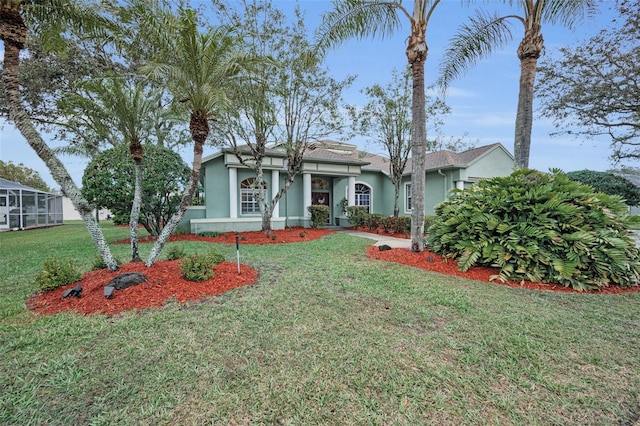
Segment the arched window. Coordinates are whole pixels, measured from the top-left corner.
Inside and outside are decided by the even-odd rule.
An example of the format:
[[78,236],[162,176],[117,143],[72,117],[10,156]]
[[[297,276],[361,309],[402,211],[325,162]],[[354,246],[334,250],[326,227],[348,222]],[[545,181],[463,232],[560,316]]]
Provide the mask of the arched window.
[[241,213],[248,215],[260,214],[260,208],[258,200],[259,191],[266,192],[267,185],[265,182],[262,189],[258,188],[257,185],[256,178],[247,178],[241,182],[240,187]]
[[368,185],[360,183],[355,183],[355,205],[360,206],[364,206],[368,208],[369,214],[371,211],[371,197],[372,193],[371,189]]
[[329,189],[329,182],[321,178],[312,178],[311,185],[312,183],[312,190],[315,191],[328,191]]

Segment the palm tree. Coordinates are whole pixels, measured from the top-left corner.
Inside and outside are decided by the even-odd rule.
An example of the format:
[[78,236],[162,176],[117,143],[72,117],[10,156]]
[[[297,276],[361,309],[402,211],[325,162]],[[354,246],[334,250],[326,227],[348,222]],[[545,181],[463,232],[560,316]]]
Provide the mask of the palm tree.
[[59,48],[65,45],[62,34],[70,30],[86,30],[94,33],[102,27],[108,25],[107,21],[96,14],[95,10],[78,1],[66,0],[0,0],[0,37],[4,44],[4,67],[2,76],[5,87],[5,96],[9,111],[9,118],[34,150],[47,166],[56,182],[60,185],[63,194],[69,197],[76,209],[80,214],[105,263],[110,270],[115,271],[118,267],[101,230],[92,214],[92,208],[83,197],[64,166],[36,129],[22,103],[19,80],[20,51],[25,50],[30,27],[46,33],[47,44],[49,48]]
[[424,228],[424,200],[426,137],[425,86],[424,64],[427,58],[428,48],[426,40],[426,32],[429,21],[440,0],[415,0],[412,14],[398,1],[368,0],[334,0],[334,9],[323,16],[323,21],[317,36],[317,46],[322,51],[337,46],[347,39],[357,37],[374,37],[379,34],[383,37],[390,35],[401,26],[401,17],[406,18],[410,24],[411,32],[407,42],[406,54],[411,70],[413,84],[412,103],[412,126],[411,135],[412,167],[411,182],[413,195],[411,221],[411,251],[418,252],[423,250]]
[[192,174],[178,209],[162,230],[145,264],[151,267],[170,235],[184,215],[198,184],[202,159],[203,147],[210,133],[209,120],[213,120],[231,104],[232,81],[239,76],[253,63],[255,58],[250,54],[237,51],[238,42],[231,28],[223,26],[208,29],[201,33],[199,27],[200,23],[194,10],[179,7],[177,16],[168,11],[153,7],[148,7],[148,3],[143,1],[135,1],[136,13],[147,31],[152,32],[157,54],[154,59],[142,67],[142,71],[150,78],[165,81],[174,100],[182,105],[189,115],[189,130],[194,143]]
[[130,154],[134,162],[134,197],[130,217],[130,232],[131,258],[133,262],[142,261],[139,255],[137,231],[141,207],[142,193],[142,163],[144,152],[142,141],[148,137],[148,128],[142,120],[149,118],[157,108],[157,96],[145,89],[141,81],[129,84],[122,78],[112,75],[102,80],[94,80],[85,84],[85,89],[92,94],[91,99],[84,99],[84,105],[89,104],[91,110],[105,112],[110,118],[109,120],[128,145]]
[[524,34],[516,53],[521,63],[518,104],[515,127],[514,152],[517,167],[528,168],[533,116],[533,98],[537,61],[544,49],[544,41],[542,33],[542,23],[561,24],[570,28],[578,21],[595,10],[596,0],[504,0],[510,5],[517,3],[522,9],[522,15],[490,15],[478,10],[475,16],[470,19],[470,23],[462,26],[452,40],[441,65],[441,84],[445,90],[453,79],[465,72],[468,67],[492,53],[494,49],[502,48],[513,39],[509,20],[513,19],[523,24]]

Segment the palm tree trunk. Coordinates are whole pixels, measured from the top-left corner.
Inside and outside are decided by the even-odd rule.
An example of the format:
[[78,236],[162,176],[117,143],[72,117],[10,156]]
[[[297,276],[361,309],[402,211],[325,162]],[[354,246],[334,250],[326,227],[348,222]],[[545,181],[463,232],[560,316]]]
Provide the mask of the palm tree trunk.
[[194,157],[191,176],[184,195],[178,208],[169,221],[163,228],[158,237],[144,266],[151,267],[175,228],[184,216],[187,208],[190,204],[198,184],[202,161],[203,147],[210,131],[206,113],[195,111],[191,114],[190,125],[190,130],[194,143]]
[[421,252],[424,247],[424,202],[426,139],[425,89],[424,88],[424,61],[417,61],[411,64],[413,81],[412,108],[412,131],[411,138],[412,160],[412,171],[411,175],[412,193],[411,234],[411,252]]
[[406,53],[412,72],[412,131],[411,135],[412,169],[411,177],[412,193],[411,236],[411,251],[416,253],[424,250],[424,196],[425,174],[426,136],[425,87],[424,78],[425,78],[424,65],[427,58],[428,48],[426,41],[426,22],[418,17],[412,21],[412,32],[407,45]]
[[134,189],[134,197],[130,217],[130,233],[131,255],[131,262],[141,262],[142,260],[139,255],[138,238],[138,224],[141,207],[142,193],[142,168],[140,160],[135,160],[134,167],[135,176]]
[[[54,180],[59,184],[64,195],[69,197],[82,219],[104,262],[111,271],[118,271],[118,266],[113,256],[101,230],[92,213],[92,209],[88,202],[83,198],[66,169],[44,141],[31,121],[28,114],[22,105],[19,86],[18,72],[20,51],[23,45],[19,40],[26,39],[27,29],[25,25],[16,25],[14,28],[25,32],[15,35],[18,41],[13,41],[9,37],[13,35],[5,28],[6,21],[1,24],[2,28],[2,37],[4,41],[4,69],[2,75],[5,86],[5,95],[9,111],[10,118],[31,147],[47,166]],[[2,19],[4,21],[7,10],[3,7]]]
[[541,33],[541,26],[537,23],[533,23],[525,32],[523,39],[519,45],[517,53],[518,57],[521,61],[521,71],[519,87],[519,94],[517,112],[515,127],[514,150],[514,155],[517,168],[528,168],[531,141],[531,137],[533,118],[533,101],[535,76],[537,68],[537,61],[541,54],[544,48],[544,39]]
[[521,71],[519,87],[519,94],[515,129],[514,150],[514,154],[517,168],[528,168],[530,152],[533,117],[533,104],[535,76],[537,67],[537,58],[533,57],[528,57],[521,60]]

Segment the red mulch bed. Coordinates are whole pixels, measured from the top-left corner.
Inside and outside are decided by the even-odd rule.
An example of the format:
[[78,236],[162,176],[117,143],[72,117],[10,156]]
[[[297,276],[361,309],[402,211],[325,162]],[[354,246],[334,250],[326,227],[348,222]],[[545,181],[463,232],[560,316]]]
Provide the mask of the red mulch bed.
[[[120,266],[120,270],[114,273],[104,269],[86,273],[80,281],[70,285],[35,295],[27,299],[27,308],[41,314],[52,314],[64,311],[73,310],[85,315],[94,313],[113,314],[128,310],[160,307],[168,300],[172,299],[182,302],[201,299],[208,296],[213,296],[235,288],[255,283],[258,275],[257,271],[246,265],[241,265],[239,275],[236,263],[224,261],[214,267],[214,278],[206,281],[196,282],[188,281],[182,278],[178,264],[180,260],[159,261],[147,269],[142,262],[128,263]],[[146,275],[148,281],[122,290],[115,290],[111,299],[104,298],[104,287],[118,274],[126,272],[140,272]],[[62,298],[63,291],[77,285],[82,286],[81,298],[73,297]]]
[[[419,268],[444,274],[463,277],[469,279],[487,282],[514,287],[530,289],[572,293],[579,293],[578,291],[557,284],[535,283],[527,281],[517,282],[512,281],[504,283],[498,280],[490,281],[490,276],[498,275],[498,269],[490,267],[471,267],[465,272],[459,271],[457,261],[450,259],[444,258],[427,250],[420,253],[411,252],[409,249],[399,248],[384,251],[380,251],[377,246],[372,246],[367,249],[368,256],[375,259],[394,262]],[[580,293],[610,294],[622,294],[640,291],[640,286],[628,288],[623,288],[613,285],[599,290],[586,291]],[[432,259],[431,263],[428,258]]]
[[[27,300],[28,309],[41,314],[52,314],[64,311],[72,310],[85,315],[94,313],[113,314],[128,310],[160,307],[168,300],[172,299],[181,303],[190,300],[197,300],[222,293],[235,288],[256,283],[258,272],[246,265],[241,265],[241,274],[237,273],[237,264],[232,262],[222,262],[214,268],[215,277],[209,280],[200,282],[193,282],[183,279],[178,265],[180,260],[173,261],[159,261],[147,269],[142,262],[128,263],[120,266],[120,270],[114,273],[104,269],[86,273],[79,282],[50,291],[34,295]],[[444,258],[427,250],[416,254],[406,249],[395,249],[380,251],[378,247],[372,246],[367,249],[368,256],[375,259],[399,263],[441,273],[487,282],[490,276],[497,274],[497,269],[488,267],[473,267],[465,272],[458,270],[456,261]],[[298,242],[314,240],[335,232],[327,229],[315,229],[293,228],[289,230],[275,231],[276,239],[267,238],[262,232],[244,232],[239,234],[242,244],[272,244]],[[104,298],[104,287],[118,274],[126,272],[141,272],[147,276],[147,282],[121,290],[115,290],[112,299]],[[576,293],[575,290],[560,285],[527,282],[507,282],[493,281],[497,284],[530,289]],[[216,237],[203,237],[190,234],[172,236],[169,241],[205,241],[221,243],[235,244],[235,233],[226,233]],[[620,294],[640,291],[640,287],[624,289],[614,285],[597,291],[587,292],[602,294]],[[62,298],[63,291],[79,285],[83,288],[81,297]],[[128,239],[119,243],[129,243]],[[299,235],[304,231],[305,236]]]
[[[161,307],[167,300],[174,299],[180,302],[200,299],[207,296],[213,296],[241,286],[255,283],[258,272],[246,265],[241,265],[241,275],[237,274],[237,264],[232,262],[223,262],[217,265],[214,270],[215,275],[213,279],[200,282],[193,282],[183,279],[178,264],[181,261],[159,261],[147,269],[142,262],[124,264],[120,266],[120,270],[115,273],[110,272],[106,269],[88,272],[79,282],[50,291],[35,295],[27,300],[27,308],[41,314],[52,314],[64,311],[73,310],[85,315],[94,313],[113,314],[128,310]],[[327,229],[310,229],[299,227],[271,232],[276,238],[268,237],[262,232],[242,232],[238,234],[240,244],[276,244],[311,241],[335,232]],[[141,272],[147,276],[148,282],[120,290],[115,290],[111,299],[104,298],[104,287],[118,274],[126,272]],[[200,241],[218,243],[235,244],[236,235],[233,231],[214,237],[205,237],[192,234],[172,235],[168,241]],[[81,298],[72,297],[62,298],[62,293],[67,289],[79,285],[83,288]],[[129,244],[129,238],[116,242],[116,244]],[[151,242],[152,238],[146,237],[139,242]]]
[[[272,231],[272,237],[267,237],[265,233],[260,231],[252,232],[242,232],[238,233],[240,244],[273,244],[302,242],[315,240],[329,234],[335,233],[335,231],[321,228],[312,228],[295,227],[282,230]],[[228,232],[215,237],[210,237],[200,236],[193,234],[188,234],[170,235],[169,242],[180,241],[202,241],[216,243],[235,244],[236,232]],[[139,239],[141,243],[153,241],[151,236]],[[114,242],[116,244],[129,244],[130,239],[125,239]]]

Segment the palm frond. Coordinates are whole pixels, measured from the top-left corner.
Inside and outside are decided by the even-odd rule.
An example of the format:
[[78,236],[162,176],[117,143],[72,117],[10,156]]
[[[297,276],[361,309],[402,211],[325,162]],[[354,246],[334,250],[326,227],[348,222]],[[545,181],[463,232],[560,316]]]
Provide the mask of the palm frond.
[[470,19],[470,23],[462,25],[455,36],[451,39],[440,66],[440,76],[439,83],[444,92],[454,79],[464,74],[469,67],[474,65],[480,60],[487,57],[496,50],[503,47],[513,39],[509,18],[517,18],[513,16],[505,16],[489,15],[477,9],[475,16]]
[[315,47],[321,55],[330,49],[334,48],[346,40],[351,38],[388,37],[402,25],[398,11],[409,17],[400,2],[394,1],[366,0],[348,0],[344,1],[334,0],[332,10],[324,14],[322,22],[315,35]]
[[49,0],[47,1],[24,1],[20,3],[21,14],[31,33],[39,34],[44,42],[44,48],[48,51],[59,51],[64,49],[66,45],[64,41],[65,35],[70,33],[84,36],[88,35],[94,38],[113,40],[120,29],[118,23],[109,17],[101,2],[89,1],[57,0]]
[[568,28],[572,28],[575,23],[587,17],[594,16],[597,10],[597,2],[594,0],[548,0],[543,2],[539,1],[535,5],[542,10],[536,11],[540,23],[561,24]]

